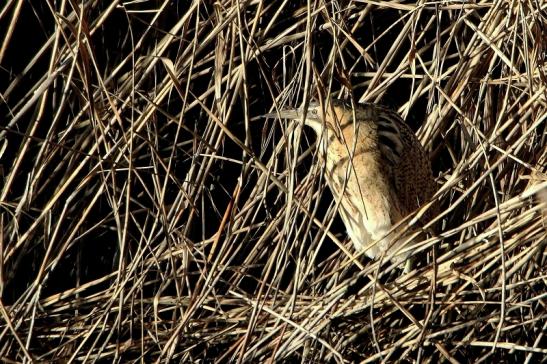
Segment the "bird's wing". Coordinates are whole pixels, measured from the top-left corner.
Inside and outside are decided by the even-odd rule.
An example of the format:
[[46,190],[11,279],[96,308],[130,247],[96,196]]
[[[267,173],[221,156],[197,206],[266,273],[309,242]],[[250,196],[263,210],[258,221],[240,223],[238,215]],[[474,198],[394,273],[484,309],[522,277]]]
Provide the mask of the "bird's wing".
[[380,151],[385,159],[393,166],[397,166],[403,157],[405,146],[402,139],[400,125],[402,121],[399,115],[390,110],[384,109],[380,109],[377,115],[376,120],[378,144]]
[[402,155],[397,164],[393,169],[393,181],[400,201],[406,211],[402,213],[407,214],[415,210],[420,207],[431,198],[435,191],[435,185],[428,156],[412,130],[401,119],[398,125],[401,143],[403,147]]
[[392,182],[398,198],[403,216],[417,209],[433,195],[435,187],[428,156],[412,130],[403,120],[400,115],[392,110],[375,105],[378,145],[380,152],[389,165],[386,169]]

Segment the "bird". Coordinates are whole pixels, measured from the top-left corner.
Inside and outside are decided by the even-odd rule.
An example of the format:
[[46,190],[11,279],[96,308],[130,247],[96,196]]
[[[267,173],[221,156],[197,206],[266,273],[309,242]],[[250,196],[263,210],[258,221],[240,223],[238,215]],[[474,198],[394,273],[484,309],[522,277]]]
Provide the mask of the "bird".
[[[399,222],[411,213],[430,201],[436,190],[436,183],[434,179],[428,155],[412,130],[395,111],[374,103],[363,103],[357,104],[337,99],[328,99],[323,104],[311,101],[303,107],[283,109],[265,116],[295,121],[312,128],[318,139],[316,144],[319,152],[319,158],[324,164],[323,170],[327,184],[339,206],[338,211],[356,251],[362,252],[371,259],[387,256],[391,256],[391,261],[408,272],[412,266],[409,251],[399,253],[405,240],[399,233],[404,227],[393,228]],[[436,208],[429,208],[421,218],[422,223],[429,221],[436,213]]]

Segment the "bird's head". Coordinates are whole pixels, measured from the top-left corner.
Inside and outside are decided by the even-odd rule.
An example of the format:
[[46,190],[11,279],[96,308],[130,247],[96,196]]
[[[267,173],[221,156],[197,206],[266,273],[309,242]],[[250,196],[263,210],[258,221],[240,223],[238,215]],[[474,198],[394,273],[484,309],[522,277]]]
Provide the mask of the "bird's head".
[[299,108],[294,108],[282,109],[275,113],[264,115],[266,117],[273,117],[283,119],[288,119],[301,122],[310,127],[320,136],[323,132],[325,127],[337,135],[340,127],[350,121],[351,123],[352,111],[351,106],[340,100],[332,99],[327,103],[309,102],[307,106],[305,105]]

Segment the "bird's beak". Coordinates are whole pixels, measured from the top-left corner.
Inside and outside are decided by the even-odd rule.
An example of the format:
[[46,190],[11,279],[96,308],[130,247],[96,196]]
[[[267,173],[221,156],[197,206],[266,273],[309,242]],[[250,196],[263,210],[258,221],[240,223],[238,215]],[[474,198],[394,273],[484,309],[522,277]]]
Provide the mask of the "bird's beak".
[[[265,118],[277,118],[282,119],[303,120],[304,116],[303,106],[297,109],[293,108],[282,109],[277,112],[266,114],[262,116]],[[315,102],[310,102],[307,108],[315,108],[318,104]],[[307,113],[306,118],[311,118],[311,114]]]
[[302,118],[303,117],[303,113],[296,109],[282,109],[278,111],[280,112],[270,113],[263,115],[264,118],[273,118],[286,119],[290,119],[297,120]]
[[[290,119],[306,125],[314,129],[314,130],[319,136],[323,130],[323,123],[320,116],[318,116],[316,111],[319,105],[315,102],[310,102],[307,106],[309,112],[304,113],[304,106],[300,108],[296,109],[292,108],[288,109],[282,109],[275,113],[270,113],[262,116],[268,118]],[[311,113],[310,110],[314,110]]]

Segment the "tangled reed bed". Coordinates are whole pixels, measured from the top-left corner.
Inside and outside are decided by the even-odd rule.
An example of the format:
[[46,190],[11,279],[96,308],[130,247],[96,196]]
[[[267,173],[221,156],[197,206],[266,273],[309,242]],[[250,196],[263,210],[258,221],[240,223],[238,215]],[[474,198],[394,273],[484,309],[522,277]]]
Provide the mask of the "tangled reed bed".
[[[105,2],[86,0],[78,2],[7,2],[0,12],[2,43],[0,50],[2,111],[0,138],[1,205],[0,218],[0,358],[6,361],[178,361],[259,362],[286,361],[331,362],[420,361],[477,362],[496,359],[508,362],[534,362],[546,356],[546,159],[547,77],[546,3],[540,1],[504,2],[437,2],[329,1]],[[381,102],[399,110],[429,151],[439,187],[435,200],[442,208],[437,220],[441,231],[414,245],[417,267],[406,275],[396,268],[356,256],[347,240],[314,152],[311,133],[289,133],[286,124],[257,118],[283,105],[297,105],[321,91],[334,97]],[[300,138],[299,148],[288,148],[287,138]]]

